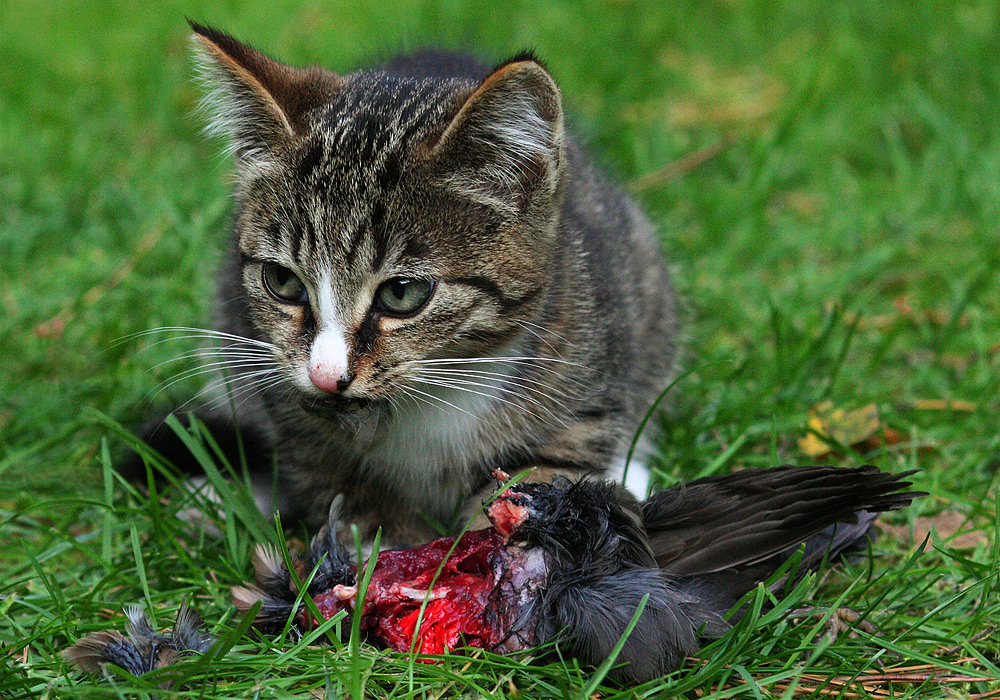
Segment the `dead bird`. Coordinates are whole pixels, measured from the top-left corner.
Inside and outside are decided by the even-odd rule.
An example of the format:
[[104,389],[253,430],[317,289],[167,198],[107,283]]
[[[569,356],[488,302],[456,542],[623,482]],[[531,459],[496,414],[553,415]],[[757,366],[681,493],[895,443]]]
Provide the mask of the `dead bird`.
[[[643,682],[674,670],[706,640],[721,637],[732,627],[726,616],[742,596],[769,578],[801,547],[800,574],[866,545],[872,524],[881,512],[903,508],[921,493],[907,491],[909,471],[894,476],[871,466],[855,468],[785,466],[698,479],[660,492],[641,504],[615,482],[590,480],[510,484],[502,473],[498,495],[484,507],[492,526],[416,547],[379,552],[361,607],[361,625],[369,642],[398,651],[441,653],[465,645],[508,654],[552,642],[590,666],[604,662],[635,619],[611,675],[623,682]],[[328,524],[313,538],[307,553],[291,553],[291,569],[276,548],[258,544],[253,557],[255,584],[233,587],[233,602],[244,614],[260,602],[254,623],[262,632],[280,631],[291,617],[302,632],[339,612],[353,613],[360,597],[355,560],[339,538],[340,500],[332,505]],[[67,661],[90,673],[111,662],[136,675],[169,665],[185,654],[205,652],[213,643],[199,615],[184,604],[171,632],[157,633],[141,606],[127,607],[126,636],[114,630],[93,633],[63,652]],[[304,581],[315,607],[309,608],[297,598]],[[784,580],[770,584],[777,593]]]
[[[644,599],[645,605],[617,658],[613,676],[624,682],[643,682],[674,670],[706,640],[721,637],[732,625],[725,615],[741,597],[776,572],[803,545],[800,573],[815,569],[825,561],[866,546],[871,525],[880,512],[905,508],[918,493],[907,491],[909,472],[892,476],[872,466],[854,468],[785,466],[699,479],[656,494],[641,504],[614,482],[589,480],[500,485],[501,493],[485,508],[493,527],[407,549],[379,553],[362,606],[362,626],[369,641],[394,650],[438,653],[463,645],[510,653],[553,641],[565,652],[592,666],[606,660],[631,623]],[[235,586],[232,599],[242,612],[261,602],[254,624],[264,631],[281,629],[292,616],[302,631],[318,622],[298,598],[299,582],[310,578],[308,590],[323,618],[354,610],[358,596],[356,565],[338,537],[339,512],[335,501],[328,524],[313,540],[307,553],[292,556],[293,576],[276,549],[259,545],[254,555],[255,585]]]

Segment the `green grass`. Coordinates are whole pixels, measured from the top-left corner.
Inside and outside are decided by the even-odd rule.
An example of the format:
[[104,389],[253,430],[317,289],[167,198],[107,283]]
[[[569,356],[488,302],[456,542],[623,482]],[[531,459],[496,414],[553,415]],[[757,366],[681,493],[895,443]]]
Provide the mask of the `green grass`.
[[[121,605],[144,599],[164,627],[186,595],[233,650],[178,666],[182,697],[341,697],[360,684],[374,697],[578,697],[595,673],[568,660],[539,667],[485,654],[426,664],[348,644],[334,648],[238,636],[227,588],[247,576],[253,517],[232,498],[222,540],[183,527],[174,514],[195,498],[170,490],[168,500],[142,498],[114,478],[107,465],[124,440],[101,415],[133,427],[151,410],[150,392],[178,368],[156,366],[183,349],[124,336],[160,325],[205,325],[212,300],[213,269],[226,235],[228,163],[200,136],[186,46],[185,15],[223,26],[288,60],[343,69],[402,48],[428,43],[475,48],[497,58],[531,45],[547,60],[564,90],[576,128],[607,167],[629,182],[723,139],[729,144],[703,164],[643,190],[640,198],[659,225],[687,306],[687,376],[667,399],[672,408],[657,460],[663,484],[705,472],[814,461],[799,449],[811,407],[824,399],[849,410],[873,403],[901,441],[873,448],[847,448],[823,460],[921,471],[914,481],[932,495],[887,520],[898,528],[875,544],[876,558],[810,582],[758,619],[748,620],[676,674],[634,690],[602,684],[601,698],[710,693],[741,697],[810,695],[810,674],[854,676],[881,663],[998,678],[996,638],[981,639],[950,655],[940,649],[975,635],[1000,618],[997,486],[1000,398],[1000,114],[1000,15],[991,2],[743,2],[547,3],[417,2],[326,8],[317,3],[239,9],[239,4],[66,2],[0,2],[0,511],[0,697],[112,697],[154,690],[158,679],[91,679],[65,667],[57,652],[87,632],[121,624]],[[820,621],[791,620],[786,612],[808,600],[850,605],[879,626],[876,638],[824,640]],[[953,510],[969,520],[962,541],[935,535],[921,554],[905,526]],[[996,681],[894,684],[896,697],[969,696],[999,687]],[[197,386],[182,381],[151,403],[181,403]],[[926,399],[969,402],[962,410],[927,410]]]

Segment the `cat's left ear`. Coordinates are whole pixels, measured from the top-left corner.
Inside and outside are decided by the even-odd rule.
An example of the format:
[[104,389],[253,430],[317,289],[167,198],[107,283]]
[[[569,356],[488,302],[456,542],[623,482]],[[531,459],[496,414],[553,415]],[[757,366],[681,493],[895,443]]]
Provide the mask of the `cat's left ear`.
[[463,102],[451,122],[432,148],[431,157],[437,160],[449,188],[483,203],[511,211],[520,211],[533,202],[552,197],[558,188],[563,160],[564,127],[560,91],[546,68],[530,54],[524,54],[501,64]]
[[209,114],[209,131],[227,136],[239,167],[265,167],[274,160],[275,154],[307,130],[309,114],[318,107],[325,105],[342,86],[339,75],[317,68],[300,69],[282,63],[218,30],[191,22],[196,55],[207,90],[204,105]]

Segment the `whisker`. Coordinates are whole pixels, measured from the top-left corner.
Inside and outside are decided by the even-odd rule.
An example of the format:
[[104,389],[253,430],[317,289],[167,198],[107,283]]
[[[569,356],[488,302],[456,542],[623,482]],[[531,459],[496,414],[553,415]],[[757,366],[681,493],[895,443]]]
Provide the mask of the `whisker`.
[[[413,380],[430,385],[452,389],[456,391],[461,391],[495,400],[502,403],[509,405],[543,422],[548,422],[546,419],[522,405],[504,398],[483,392],[476,391],[465,387],[456,385],[441,381],[437,381],[417,378]],[[545,406],[527,397],[521,397],[536,404],[564,426],[569,426],[566,422]],[[468,411],[464,411],[471,415]]]
[[431,403],[426,399],[412,395],[405,387],[401,387],[402,394],[401,398],[412,401],[414,408],[422,409],[424,404],[429,405],[439,410],[444,411],[444,408],[436,404]]
[[276,382],[282,380],[283,376],[278,368],[267,370],[260,370],[240,376],[239,379],[246,380],[238,386],[234,386],[233,377],[227,376],[218,377],[196,394],[194,398],[218,391],[224,387],[223,395],[217,398],[211,398],[200,406],[214,408],[222,402],[241,396],[259,385],[272,380]]
[[[161,393],[177,383],[203,374],[214,373],[217,371],[213,368],[196,368],[173,378],[173,379],[155,388],[152,394],[147,400],[151,401]],[[227,377],[221,377],[218,379],[214,380],[197,392],[193,398],[197,398],[207,391],[213,390],[223,383],[231,382],[233,378]],[[275,367],[240,374],[239,377],[244,380],[251,379],[266,373],[280,372],[280,368]],[[187,403],[178,408],[183,408]]]
[[554,358],[543,356],[497,356],[493,357],[471,358],[442,358],[422,360],[411,360],[407,362],[418,364],[452,364],[475,363],[496,363],[519,362],[550,362],[588,369],[592,369],[585,365],[559,358]]
[[206,406],[210,411],[218,408],[228,402],[233,402],[242,396],[242,400],[234,406],[234,411],[239,409],[243,405],[252,398],[262,393],[272,387],[280,385],[284,380],[284,376],[279,374],[278,376],[268,376],[262,377],[247,385],[239,387],[236,391],[228,392],[226,395],[214,400],[212,403]]
[[[413,360],[401,363],[400,367],[415,366],[420,371],[425,371],[429,368],[436,369],[447,369],[452,366],[461,368],[466,371],[487,371],[485,370],[475,370],[474,363],[488,362],[490,360],[477,358],[471,363],[468,358],[462,358],[457,361],[447,360]],[[529,367],[531,372],[547,374],[557,376],[560,380],[570,384],[574,384],[584,389],[592,389],[591,385],[587,383],[569,375],[562,367],[545,366],[537,364],[530,362],[539,358],[518,358],[519,362],[511,362],[511,364]],[[579,365],[584,369],[599,374],[604,373]],[[542,358],[546,359],[556,359],[554,358]],[[470,370],[469,365],[473,365]]]
[[[503,379],[515,386],[544,393],[543,389],[553,393],[559,394],[571,400],[585,400],[586,396],[573,394],[544,381],[516,375],[510,375],[500,372],[495,372],[480,370],[431,368],[422,368],[419,372],[432,376],[448,377],[452,376],[484,379],[497,378]],[[535,385],[540,388],[527,387],[523,384]]]
[[204,339],[221,339],[265,348],[277,351],[278,347],[272,343],[216,330],[182,326],[165,326],[129,334],[118,340],[114,344],[120,343],[139,338],[162,333],[186,333],[187,335],[166,338],[151,345],[151,347],[161,343],[176,340],[195,338]]
[[562,355],[557,348],[556,348],[538,332],[529,327],[523,322],[515,319],[515,323],[522,327],[522,329],[538,338],[543,343],[554,353],[558,355]]
[[208,363],[176,374],[165,380],[166,386],[159,385],[153,388],[161,391],[178,382],[203,374],[212,373],[221,368],[228,368],[234,370],[244,368],[259,367],[267,365],[274,365],[272,361],[264,362],[260,361],[244,362],[227,361]]
[[450,407],[474,418],[476,417],[471,412],[441,398],[436,396],[433,394],[419,390],[412,386],[407,386],[403,390],[415,392],[420,395],[436,400]]
[[[444,387],[444,381],[456,386],[454,388],[461,386],[475,386],[488,389],[491,388],[497,388],[493,385],[464,379],[450,379],[445,377],[437,376],[432,379]],[[549,409],[542,403],[538,400],[522,392],[512,391],[508,390],[503,393],[517,397],[530,402],[548,411]],[[568,407],[557,400],[550,397],[546,397],[565,410],[569,411]],[[531,391],[534,389],[523,387],[527,391]],[[431,384],[431,381],[426,382]]]
[[192,359],[218,357],[227,357],[253,359],[266,359],[273,360],[274,358],[270,352],[255,348],[217,347],[219,348],[200,348],[182,353],[154,365],[155,368],[171,362]]
[[515,319],[515,323],[523,326],[528,325],[543,331],[564,342],[570,346],[575,348],[579,346],[572,342],[565,337],[552,331],[552,330],[544,326],[528,321]]
[[[276,364],[274,358],[263,356],[258,356],[236,355],[213,360],[212,362],[204,362],[199,365],[201,367],[217,367],[226,366],[239,367],[268,364]],[[180,356],[165,360],[153,366],[154,370],[168,364],[190,359],[194,359],[199,356],[188,355],[188,356]]]

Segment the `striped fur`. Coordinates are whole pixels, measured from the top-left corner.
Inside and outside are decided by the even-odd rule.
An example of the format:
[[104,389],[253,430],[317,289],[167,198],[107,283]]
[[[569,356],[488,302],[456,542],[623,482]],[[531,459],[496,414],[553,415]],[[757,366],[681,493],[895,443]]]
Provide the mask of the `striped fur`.
[[[238,165],[232,248],[221,277],[217,330],[268,343],[281,376],[241,403],[239,418],[267,437],[298,504],[312,519],[321,521],[333,496],[344,493],[344,519],[358,523],[367,537],[381,524],[389,542],[421,542],[431,534],[423,514],[445,522],[459,512],[475,513],[497,467],[512,473],[534,466],[543,480],[555,473],[604,472],[621,459],[641,417],[670,378],[676,349],[676,303],[654,230],[635,204],[597,173],[564,128],[560,92],[547,69],[528,53],[492,68],[464,55],[426,51],[344,75],[285,66],[217,31],[194,25],[212,130],[229,135]],[[409,319],[378,314],[372,301],[381,282],[398,277],[433,280],[434,292],[424,308]],[[310,384],[306,368],[318,336],[343,356],[353,380],[342,395],[325,394]],[[303,280],[311,302],[298,306],[278,302],[262,284],[262,263],[278,263]]]

